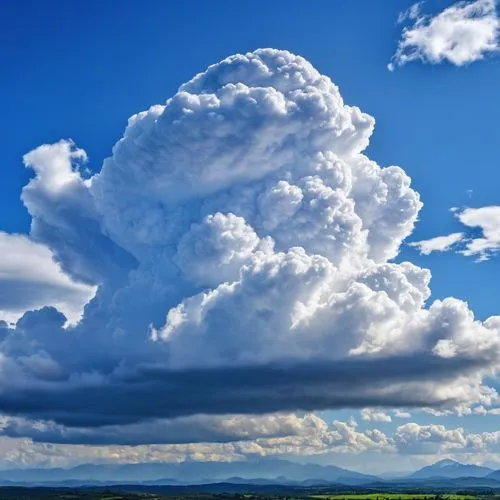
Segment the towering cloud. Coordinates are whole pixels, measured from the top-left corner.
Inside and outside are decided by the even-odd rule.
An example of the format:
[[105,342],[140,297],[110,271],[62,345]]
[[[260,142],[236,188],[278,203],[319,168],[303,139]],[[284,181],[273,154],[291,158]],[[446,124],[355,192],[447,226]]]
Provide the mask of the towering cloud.
[[[230,57],[197,75],[165,103],[131,117],[124,134],[98,174],[87,179],[78,166],[86,155],[69,141],[42,146],[24,157],[36,175],[23,192],[23,200],[33,219],[31,239],[48,246],[69,279],[99,287],[78,325],[64,328],[64,317],[51,308],[28,312],[4,335],[0,373],[0,410],[9,415],[54,422],[60,435],[61,427],[125,426],[112,434],[127,442],[126,430],[151,418],[157,421],[203,413],[260,413],[306,409],[378,406],[452,406],[479,402],[487,407],[497,396],[484,382],[498,367],[500,340],[499,320],[476,321],[465,303],[452,298],[428,304],[430,272],[407,262],[394,264],[401,242],[410,234],[422,204],[403,169],[393,166],[382,168],[363,154],[375,125],[373,118],[344,103],[337,87],[302,58],[285,51],[267,49]],[[65,434],[81,442],[84,431]]]

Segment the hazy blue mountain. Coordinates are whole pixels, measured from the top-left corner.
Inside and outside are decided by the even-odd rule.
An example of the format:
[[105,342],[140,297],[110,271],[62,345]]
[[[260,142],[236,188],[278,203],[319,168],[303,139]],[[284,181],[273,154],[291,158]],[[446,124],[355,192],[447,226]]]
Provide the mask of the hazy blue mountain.
[[489,474],[488,474],[487,478],[493,480],[500,481],[500,470],[496,470],[494,471],[493,471]]
[[442,460],[434,464],[423,468],[406,477],[385,479],[352,471],[332,465],[302,464],[282,459],[262,459],[253,461],[219,462],[202,462],[188,461],[180,463],[97,464],[87,464],[68,469],[59,468],[15,469],[0,471],[0,485],[94,485],[117,484],[168,485],[174,486],[222,483],[237,485],[271,486],[288,485],[298,487],[328,485],[356,487],[366,487],[379,489],[414,488],[416,483],[426,487],[500,488],[500,471],[494,471],[486,467],[464,464],[451,460]]
[[288,483],[306,481],[310,482],[319,481],[354,485],[372,482],[378,478],[330,465],[326,466],[314,464],[301,464],[285,460],[273,459],[264,459],[255,461],[215,462],[147,463],[117,465],[113,464],[87,464],[68,469],[57,468],[49,469],[19,469],[0,471],[0,483],[34,483],[78,481],[84,482],[115,483],[142,483],[156,481],[172,484],[188,484],[220,482],[236,478],[240,481],[248,480],[257,481],[267,481]]
[[468,477],[483,478],[490,475],[493,471],[492,469],[486,467],[470,464],[465,464],[449,459],[445,459],[420,469],[408,476],[408,478],[417,479],[446,478],[463,478]]

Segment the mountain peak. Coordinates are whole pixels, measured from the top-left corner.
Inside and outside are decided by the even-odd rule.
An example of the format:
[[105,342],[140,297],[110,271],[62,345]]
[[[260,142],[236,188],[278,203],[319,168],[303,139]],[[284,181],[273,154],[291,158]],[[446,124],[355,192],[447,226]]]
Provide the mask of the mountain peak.
[[461,463],[451,459],[442,459],[434,464],[433,466],[436,467],[447,467],[460,466],[464,464],[461,464]]
[[451,459],[443,459],[431,465],[424,467],[413,473],[410,477],[417,479],[441,478],[478,477],[485,477],[493,471],[489,468],[471,464],[463,464]]

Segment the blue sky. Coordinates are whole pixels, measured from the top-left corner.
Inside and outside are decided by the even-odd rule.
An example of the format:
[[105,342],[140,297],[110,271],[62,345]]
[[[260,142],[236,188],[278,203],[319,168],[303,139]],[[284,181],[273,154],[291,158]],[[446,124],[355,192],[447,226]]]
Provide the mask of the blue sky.
[[[267,47],[286,50],[303,57],[338,86],[346,104],[356,106],[375,118],[375,130],[364,153],[382,167],[398,165],[406,172],[423,203],[414,230],[396,237],[412,243],[465,230],[471,238],[481,237],[481,230],[466,227],[456,217],[465,209],[498,205],[498,133],[500,60],[492,50],[485,50],[483,59],[464,61],[409,60],[390,72],[387,67],[402,38],[403,25],[412,27],[412,19],[398,25],[398,15],[411,7],[413,1],[316,1],[313,6],[303,1],[195,2],[123,1],[118,9],[113,2],[47,2],[21,1],[3,5],[0,20],[0,105],[4,118],[0,124],[1,175],[0,190],[0,232],[26,235],[26,253],[31,243],[44,246],[33,249],[41,263],[49,250],[59,263],[47,292],[39,290],[29,307],[2,305],[11,316],[47,304],[71,314],[89,299],[100,285],[99,299],[88,310],[87,328],[114,328],[113,336],[152,324],[164,336],[169,327],[167,313],[186,298],[219,284],[206,277],[203,270],[190,268],[197,255],[189,246],[192,239],[205,237],[204,228],[182,239],[186,254],[169,255],[169,242],[161,265],[151,262],[161,251],[143,249],[157,236],[130,235],[136,219],[124,220],[115,228],[110,221],[144,203],[170,204],[158,197],[154,183],[143,190],[119,187],[108,200],[103,194],[120,184],[118,171],[129,168],[133,177],[148,152],[146,142],[138,150],[115,153],[111,162],[121,166],[98,179],[103,199],[89,212],[79,213],[88,200],[74,187],[60,199],[40,190],[57,154],[70,165],[84,158],[75,148],[83,148],[89,159],[81,178],[100,172],[104,159],[112,156],[112,147],[123,135],[129,117],[175,95],[179,86],[227,56]],[[494,241],[486,261],[478,262],[477,256],[439,249],[426,256],[403,242],[397,256],[385,260],[411,263],[432,270],[431,300],[453,296],[467,301],[478,320],[500,313],[497,297],[499,262]],[[316,408],[325,419],[347,422],[352,415],[358,422],[358,434],[377,426],[390,437],[402,424],[439,425],[472,433],[498,431],[497,414],[458,416],[453,408],[445,417],[410,409],[411,418],[396,418],[391,411],[416,404],[397,397],[394,404],[378,401],[392,422],[362,420],[358,403],[321,404]],[[500,462],[495,448],[486,454],[444,446],[424,455],[403,449],[393,452],[373,444],[360,453],[382,453],[379,467],[388,468],[399,462],[405,468],[447,455],[491,463]],[[138,293],[132,286],[118,290],[116,283],[134,268],[136,262],[145,276],[155,274],[156,286],[177,286],[178,301],[136,304]],[[104,327],[98,322],[99,303],[125,309],[132,303],[146,313],[138,319],[121,316]],[[55,316],[50,316],[50,327],[31,314],[18,328],[31,329],[33,335],[51,336],[46,328],[63,329]],[[359,454],[346,451],[339,459],[334,451],[323,450],[307,460],[334,461],[355,467]],[[177,368],[196,356],[188,351],[192,333],[186,332],[187,340],[171,348]],[[255,234],[235,220],[210,219],[209,229],[228,223],[248,244]],[[130,358],[133,346],[128,346],[113,359],[92,359],[91,365],[103,370]],[[56,425],[94,428],[92,424],[62,410],[63,419],[47,413]],[[23,156],[43,144],[53,144],[68,138],[76,143],[24,159],[31,170],[23,167]],[[92,337],[77,347],[90,359],[94,350],[108,349],[111,344]],[[54,440],[58,431],[37,438],[18,423],[16,433],[4,439]],[[427,1],[421,8],[434,17],[454,5],[452,1]],[[0,299],[29,285],[18,286],[10,274]],[[28,355],[57,361],[54,346]],[[196,150],[195,122],[185,131],[188,147]],[[174,284],[173,261],[190,278]],[[22,189],[35,174],[42,180],[19,199]],[[265,406],[262,411],[293,411],[289,401],[282,407]],[[23,415],[27,419],[43,419],[46,410]],[[0,410],[11,416],[16,413],[4,399]],[[148,403],[144,408],[155,416],[168,417]],[[468,401],[470,409],[482,406],[485,400]],[[93,223],[105,228],[95,239]],[[10,242],[5,243],[2,251],[16,253]],[[99,415],[100,424],[120,425]],[[67,363],[86,364],[72,354]],[[180,196],[186,196],[184,183],[178,185]],[[147,286],[142,289],[145,297],[155,289]],[[283,236],[270,234],[279,243]],[[200,155],[209,148],[201,144]],[[228,411],[238,413],[238,404]],[[131,154],[126,161],[117,156]],[[29,258],[24,272],[29,274]]]

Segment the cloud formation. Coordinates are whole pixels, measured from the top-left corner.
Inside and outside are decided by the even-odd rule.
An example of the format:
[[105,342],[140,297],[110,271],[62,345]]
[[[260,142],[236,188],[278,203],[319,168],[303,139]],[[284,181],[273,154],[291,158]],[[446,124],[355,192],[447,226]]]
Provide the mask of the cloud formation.
[[[344,103],[337,87],[304,59],[284,51],[265,49],[227,58],[192,78],[170,100],[131,117],[125,132],[98,173],[89,178],[80,167],[87,155],[68,140],[38,147],[23,159],[35,174],[21,195],[33,220],[30,238],[48,247],[68,278],[98,289],[77,326],[65,327],[65,317],[54,307],[26,311],[12,328],[4,328],[0,374],[0,410],[7,416],[45,422],[50,430],[43,439],[104,440],[119,435],[122,442],[139,441],[136,425],[154,421],[168,431],[178,425],[164,420],[207,414],[256,414],[345,407],[448,407],[476,402],[488,407],[497,399],[496,391],[484,382],[495,375],[500,357],[500,321],[477,322],[465,303],[453,298],[428,304],[430,272],[408,262],[393,263],[405,238],[410,235],[422,204],[403,169],[393,166],[382,168],[363,154],[374,127],[374,118]],[[16,425],[18,435],[29,432],[28,426]]]
[[394,416],[397,418],[401,418],[405,419],[413,417],[412,416],[412,414],[410,412],[401,410],[399,409],[395,409],[394,411],[393,409]]
[[466,431],[461,427],[450,429],[442,425],[430,424],[432,425],[420,425],[416,423],[407,423],[397,428],[394,434],[394,443],[399,453],[414,454],[425,454],[442,456],[446,454],[479,453],[491,452],[498,453],[500,441],[500,431],[474,433],[470,433]]
[[391,422],[392,420],[391,416],[384,412],[376,409],[365,408],[360,411],[362,420],[366,421],[379,422]]
[[[200,440],[201,433],[190,442],[178,442],[174,432],[175,422],[164,444],[138,444],[130,447],[129,443],[101,442],[92,442],[93,446],[57,441],[57,445],[47,446],[45,433],[54,431],[43,424],[33,426],[25,422],[14,423],[12,418],[0,423],[0,449],[2,453],[0,461],[2,468],[21,464],[25,466],[64,466],[93,462],[121,463],[144,462],[181,462],[186,460],[208,462],[212,461],[227,462],[265,457],[311,456],[333,451],[339,454],[357,454],[366,452],[385,453],[395,450],[392,439],[377,429],[358,430],[355,422],[334,421],[329,425],[317,416],[309,414],[302,417],[293,415],[255,416],[248,417],[230,416],[225,418],[195,417],[209,423],[205,428],[233,430],[232,439],[213,439],[206,441]],[[16,433],[23,424],[28,428],[32,438],[16,437]],[[193,418],[187,418],[185,424],[191,426],[196,423]],[[153,425],[151,435],[160,428]],[[185,431],[180,426],[175,431]]]
[[[443,251],[453,250],[467,257],[471,256],[476,257],[478,262],[485,261],[500,251],[500,206],[487,206],[478,208],[453,209],[455,215],[459,221],[464,227],[465,231],[462,233],[455,233],[445,236],[440,236],[425,240],[410,243],[409,245],[418,249],[421,254],[428,255],[435,251],[445,252]],[[479,229],[480,234],[477,233]]]
[[413,61],[420,61],[424,63],[436,64],[446,61],[457,66],[462,66],[484,58],[489,54],[497,52],[500,47],[499,36],[500,22],[496,9],[496,0],[476,0],[472,1],[460,1],[454,4],[433,16],[421,14],[422,1],[414,5],[406,12],[399,15],[398,22],[410,21],[410,24],[404,27],[397,49],[388,67],[391,71],[398,67]]
[[477,256],[479,260],[488,260],[490,256],[496,253],[500,250],[500,206],[488,206],[479,208],[468,208],[458,213],[457,216],[460,222],[469,228],[479,228],[483,234],[479,237],[473,237],[467,240],[465,247],[462,251],[463,255],[468,256]]
[[136,445],[157,444],[174,445],[194,443],[223,443],[236,441],[277,440],[287,438],[305,438],[313,435],[332,432],[325,421],[313,414],[298,415],[277,413],[266,415],[199,415],[159,420],[148,420],[147,425],[137,424],[104,426],[99,428],[75,427],[68,428],[53,422],[35,421],[20,417],[2,417],[0,421],[0,435],[10,438],[28,437],[34,442],[49,442],[61,445],[70,444],[115,445]]
[[464,233],[452,233],[445,236],[440,236],[425,240],[409,243],[409,246],[417,248],[422,255],[428,255],[434,252],[442,252],[447,251],[456,244],[461,241],[464,237]]
[[[175,438],[175,432],[184,432],[179,422],[173,422],[164,443],[130,445],[112,440],[90,441],[94,446],[86,446],[87,439],[82,439],[82,444],[61,439],[54,445],[45,444],[50,438],[43,433],[54,433],[54,428],[40,423],[16,422],[11,417],[0,422],[0,435],[1,467],[72,466],[87,463],[122,463],[155,462],[177,463],[185,461],[212,462],[231,462],[266,457],[308,457],[328,453],[354,455],[366,453],[384,454],[388,458],[395,455],[400,460],[407,456],[420,457],[428,463],[447,456],[462,460],[466,457],[471,460],[483,461],[487,458],[498,460],[500,449],[500,431],[480,432],[468,432],[462,427],[451,428],[438,424],[422,425],[411,421],[385,432],[375,428],[360,430],[352,419],[347,422],[335,420],[329,425],[319,417],[309,414],[302,417],[292,415],[211,417],[190,417],[183,419],[185,424],[197,428],[199,423],[204,420],[204,430],[233,431],[232,439],[213,439],[216,434],[210,433],[192,435],[192,441],[180,442]],[[30,438],[16,436],[24,436],[23,425],[29,430]],[[151,434],[161,430],[157,425],[153,425]],[[202,441],[211,435],[209,441]]]
[[0,319],[9,323],[17,321],[27,310],[39,308],[46,306],[53,306],[59,309],[71,323],[77,323],[83,312],[83,307],[93,296],[95,292],[95,287],[76,281],[65,274],[54,258],[53,254],[49,248],[24,235],[14,234],[8,234],[0,231],[0,287]]

